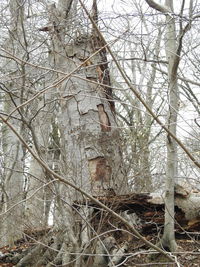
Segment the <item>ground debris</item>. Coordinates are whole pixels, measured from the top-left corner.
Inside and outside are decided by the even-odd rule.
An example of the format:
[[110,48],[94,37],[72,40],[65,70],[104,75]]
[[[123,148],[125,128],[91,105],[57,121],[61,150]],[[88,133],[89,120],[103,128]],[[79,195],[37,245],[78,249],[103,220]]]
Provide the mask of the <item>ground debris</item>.
[[[139,193],[141,194],[131,193],[133,194],[119,195],[114,195],[98,196],[97,199],[104,204],[109,207],[113,210],[118,213],[126,212],[128,214],[136,214],[140,219],[141,226],[140,224],[141,233],[146,235],[158,232],[158,227],[163,228],[164,222],[164,201],[162,197],[155,197],[148,193]],[[183,233],[183,231],[192,232],[200,230],[200,218],[195,216],[195,212],[198,216],[199,212],[194,211],[194,217],[190,219],[184,211],[184,207],[180,203],[187,203],[187,197],[190,204],[191,200],[190,194],[184,195],[180,193],[180,187],[179,189],[179,193],[175,193],[175,199],[178,204],[175,205],[175,227],[177,233]],[[93,207],[98,213],[98,208],[100,209],[97,204],[88,199],[84,199],[83,201],[74,202],[74,206],[77,208],[84,205],[88,205],[89,207]],[[200,204],[200,196],[199,198],[199,206]]]

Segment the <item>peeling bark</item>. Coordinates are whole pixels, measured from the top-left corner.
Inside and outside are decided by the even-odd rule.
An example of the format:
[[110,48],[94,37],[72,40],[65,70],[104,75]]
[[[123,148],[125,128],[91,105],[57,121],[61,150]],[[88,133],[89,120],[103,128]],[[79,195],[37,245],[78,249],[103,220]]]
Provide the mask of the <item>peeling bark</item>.
[[93,194],[95,194],[100,195],[105,193],[105,189],[109,188],[111,186],[110,183],[112,172],[112,170],[108,163],[108,161],[103,157],[97,157],[97,158],[89,160],[89,170],[91,178],[92,188]]
[[98,107],[99,117],[99,119],[100,123],[102,132],[107,132],[111,131],[111,126],[108,115],[107,114],[104,109],[104,108],[103,104],[100,104],[96,107]]

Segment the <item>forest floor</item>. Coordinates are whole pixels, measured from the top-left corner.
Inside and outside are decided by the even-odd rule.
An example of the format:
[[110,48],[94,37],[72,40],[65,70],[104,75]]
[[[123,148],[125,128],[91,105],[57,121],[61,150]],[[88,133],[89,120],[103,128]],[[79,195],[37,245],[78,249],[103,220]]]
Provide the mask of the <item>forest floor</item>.
[[[136,239],[132,241],[127,254],[127,258],[124,263],[121,267],[135,267],[139,266],[158,267],[162,266],[163,267],[179,266],[184,267],[200,266],[200,241],[190,238],[191,239],[177,239],[178,251],[176,255],[176,259],[178,264],[170,263],[158,257],[158,258],[151,261],[149,257],[150,251],[142,241]],[[18,255],[24,254],[24,252],[32,248],[35,244],[32,240],[20,240],[15,246],[11,247],[7,246],[0,248],[0,267],[10,267],[14,266],[17,262],[13,262],[13,258],[16,261]],[[153,236],[150,235],[146,237],[150,242],[156,243],[156,239],[155,235]]]
[[[200,266],[200,218],[189,221],[185,219],[185,215],[176,205],[175,207],[176,217],[175,230],[178,249],[176,253],[171,257],[174,257],[176,263],[170,263],[165,259],[157,254],[152,254],[152,251],[143,242],[132,235],[126,227],[122,224],[120,220],[110,214],[101,211],[93,203],[89,203],[94,209],[94,215],[92,218],[91,223],[95,230],[95,232],[104,236],[104,233],[112,233],[119,248],[127,240],[129,245],[123,264],[117,265],[123,267],[135,267],[140,266],[147,267],[169,267],[173,266],[182,267],[187,267]],[[130,214],[134,211],[140,220],[134,226],[147,240],[154,244],[157,244],[161,237],[164,223],[164,203],[148,201],[152,199],[149,194],[130,194],[132,195],[115,196],[107,197],[103,196],[100,200],[116,211],[119,212],[128,211]],[[24,234],[25,238],[17,241],[13,247],[9,247],[7,246],[0,248],[0,266],[9,267],[16,266],[20,259],[28,253],[34,247],[39,244],[43,243],[44,237],[49,235],[49,231],[52,228],[45,228],[47,229],[27,230]],[[184,200],[185,196],[181,195]],[[118,229],[124,229],[122,231]]]
[[[149,249],[140,241],[136,241],[129,249],[132,254],[132,257],[128,260],[127,261],[125,266],[130,267],[138,266],[159,267],[167,267],[176,266],[187,267],[200,266],[200,241],[193,239],[177,239],[178,251],[175,255],[176,256],[176,260],[178,264],[171,263],[161,257],[158,257],[153,260],[150,259],[150,249]],[[150,237],[149,235],[149,238],[152,243],[156,243],[156,239],[155,236]]]

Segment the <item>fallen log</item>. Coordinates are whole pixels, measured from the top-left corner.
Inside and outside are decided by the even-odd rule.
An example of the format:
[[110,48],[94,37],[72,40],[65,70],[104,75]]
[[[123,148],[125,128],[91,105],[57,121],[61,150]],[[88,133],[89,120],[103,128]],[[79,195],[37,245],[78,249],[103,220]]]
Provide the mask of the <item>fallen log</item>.
[[[162,230],[164,223],[164,197],[148,193],[131,193],[133,194],[119,195],[114,195],[114,194],[103,196],[99,196],[98,200],[114,210],[115,212],[120,213],[126,213],[126,215],[136,214],[139,219],[139,223],[132,222],[136,227],[140,228],[141,233],[145,234],[145,235],[154,233],[158,231],[158,228]],[[191,233],[194,231],[200,231],[200,192],[190,192],[180,185],[176,185],[175,190],[175,229],[177,233]],[[82,205],[86,205],[94,209],[94,214],[102,213],[102,209],[99,209],[98,205],[87,199],[74,203],[74,206],[77,208]]]

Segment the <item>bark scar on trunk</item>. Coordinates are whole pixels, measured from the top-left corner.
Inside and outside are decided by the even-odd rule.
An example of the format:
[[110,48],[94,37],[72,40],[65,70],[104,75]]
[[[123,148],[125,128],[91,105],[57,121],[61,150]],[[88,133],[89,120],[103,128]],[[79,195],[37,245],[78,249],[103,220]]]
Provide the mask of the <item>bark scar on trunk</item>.
[[100,105],[97,105],[99,115],[99,119],[102,133],[103,132],[107,132],[111,131],[111,126],[109,118],[107,114],[104,109],[104,105],[102,104],[98,104]]
[[108,163],[108,161],[103,157],[97,157],[88,161],[89,165],[89,170],[91,178],[93,184],[96,184],[97,187],[101,187],[103,190],[105,185],[105,187],[107,187],[109,186],[111,178],[112,170]]

